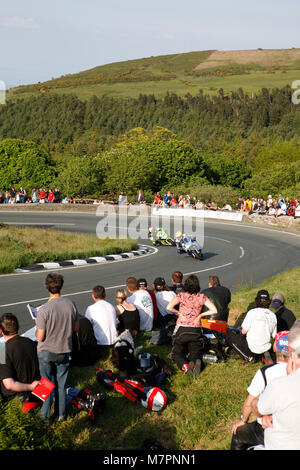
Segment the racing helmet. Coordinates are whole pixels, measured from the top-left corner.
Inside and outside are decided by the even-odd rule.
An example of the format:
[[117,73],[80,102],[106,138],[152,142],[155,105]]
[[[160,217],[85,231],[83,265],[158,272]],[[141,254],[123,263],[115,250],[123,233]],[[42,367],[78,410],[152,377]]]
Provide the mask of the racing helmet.
[[137,364],[136,368],[139,373],[149,373],[153,371],[155,367],[155,362],[152,355],[148,353],[143,353],[138,355],[137,360]]
[[177,233],[176,231],[175,237],[177,238],[181,238],[182,236],[182,234],[179,230]]
[[154,411],[160,411],[164,409],[166,405],[167,399],[166,395],[163,390],[160,389],[156,387],[148,387],[144,389],[145,393],[145,397],[141,399],[141,404],[146,408],[149,410]]
[[151,226],[148,230],[149,233],[153,233],[154,232],[154,228],[152,227]]

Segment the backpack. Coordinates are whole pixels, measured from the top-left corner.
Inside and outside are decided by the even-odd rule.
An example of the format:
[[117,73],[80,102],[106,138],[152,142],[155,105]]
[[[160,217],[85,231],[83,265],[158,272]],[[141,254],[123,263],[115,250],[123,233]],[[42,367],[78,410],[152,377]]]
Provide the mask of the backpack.
[[135,349],[132,336],[129,331],[130,330],[125,330],[117,339],[113,345],[112,349],[111,358],[112,363],[118,370],[123,371],[130,375],[132,373],[136,371],[136,366]]

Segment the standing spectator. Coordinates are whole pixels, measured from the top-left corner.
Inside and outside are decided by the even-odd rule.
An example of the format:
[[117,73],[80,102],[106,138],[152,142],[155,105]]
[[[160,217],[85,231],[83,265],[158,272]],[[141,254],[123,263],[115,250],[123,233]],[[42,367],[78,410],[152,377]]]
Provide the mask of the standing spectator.
[[60,203],[61,201],[61,197],[60,192],[58,188],[55,188],[54,193],[54,203]]
[[297,320],[289,333],[288,337],[289,359],[287,369],[288,376],[278,378],[270,383],[265,389],[262,394],[253,401],[252,406],[252,410],[256,416],[262,417],[264,430],[264,448],[267,450],[300,450],[300,346],[300,321]]
[[275,314],[277,318],[277,332],[283,331],[286,330],[290,330],[294,323],[296,319],[296,318],[293,312],[285,307],[285,300],[283,295],[279,293],[275,293],[272,298],[271,307],[275,309]]
[[21,186],[19,190],[19,202],[21,203],[25,203],[26,193],[25,189]]
[[10,199],[10,194],[8,190],[6,190],[4,194],[4,199],[3,203],[5,204],[8,204]]
[[138,191],[137,198],[136,202],[139,204],[144,204],[145,202],[145,197],[142,190],[141,189]]
[[44,188],[42,188],[41,190],[40,188],[39,198],[39,202],[41,203],[45,203],[47,196],[47,194]]
[[118,203],[119,205],[123,205],[127,204],[127,197],[124,192],[125,191],[121,191],[118,198]]
[[134,304],[139,312],[140,318],[140,331],[152,331],[153,325],[154,314],[153,309],[153,305],[151,297],[149,293],[143,288],[139,288],[138,282],[136,278],[131,277],[126,280],[126,288],[130,295],[127,300],[129,302]]
[[112,345],[115,341],[118,335],[117,330],[117,320],[116,311],[112,304],[111,304],[105,300],[106,296],[105,287],[98,285],[92,289],[92,299],[94,300],[94,304],[90,305],[87,309],[85,313],[85,317],[90,320],[92,324],[97,342],[98,345],[103,346],[108,346]]
[[13,186],[10,192],[10,203],[14,204],[16,201],[16,191],[14,187]]
[[288,331],[276,334],[273,348],[276,355],[276,364],[267,365],[258,370],[254,376],[251,383],[247,389],[248,395],[244,403],[240,420],[234,423],[232,430],[231,450],[247,450],[249,447],[264,444],[264,430],[262,426],[262,419],[258,417],[256,421],[248,422],[252,412],[252,404],[255,398],[260,395],[268,384],[278,377],[282,377],[287,375],[287,366],[289,354],[288,347]]
[[226,287],[221,285],[218,276],[210,275],[208,281],[208,288],[203,290],[202,289],[202,293],[211,300],[217,309],[217,313],[214,315],[207,318],[211,319],[220,320],[228,322],[229,310],[228,306],[231,301],[231,294],[230,290]]
[[32,203],[38,203],[39,201],[39,193],[37,189],[35,188],[33,188],[31,193],[31,197]]
[[[23,394],[22,392],[31,392],[39,382],[40,375],[36,343],[30,339],[18,334],[19,328],[19,323],[17,317],[10,313],[6,313],[1,316],[0,321],[0,331],[4,338],[5,342],[5,364],[0,364],[1,394],[5,401],[14,397],[18,393],[22,393],[24,398],[31,399],[30,393]],[[31,401],[37,401],[35,398]]]
[[277,321],[276,316],[269,308],[271,301],[268,291],[264,290],[259,290],[255,299],[256,307],[248,311],[242,325],[242,329],[240,333],[232,329],[227,330],[226,337],[226,341],[228,345],[239,353],[246,362],[262,359],[262,355],[271,349],[271,342],[277,332]]
[[48,193],[48,199],[47,197],[48,203],[54,203],[55,197],[53,192],[51,188]]
[[[66,411],[66,399],[65,386],[69,368],[69,359],[72,348],[72,340],[73,332],[78,332],[79,324],[79,317],[77,309],[72,301],[60,295],[64,282],[63,276],[53,273],[51,273],[46,276],[45,286],[49,293],[49,300],[39,308],[37,315],[36,326],[36,337],[38,341],[38,355],[40,371],[41,375],[55,383],[55,413],[61,422],[65,419]],[[49,397],[42,405],[41,412],[44,418],[49,419],[50,415],[51,401],[51,397]]]

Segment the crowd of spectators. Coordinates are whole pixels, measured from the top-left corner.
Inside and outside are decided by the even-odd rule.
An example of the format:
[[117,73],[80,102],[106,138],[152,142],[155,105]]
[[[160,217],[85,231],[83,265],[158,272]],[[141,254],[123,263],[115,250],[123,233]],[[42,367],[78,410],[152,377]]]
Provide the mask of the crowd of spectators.
[[50,189],[46,190],[45,188],[36,189],[38,188],[33,188],[29,195],[26,191],[22,186],[18,189],[12,186],[11,190],[0,191],[0,203],[7,204],[28,204],[32,203],[34,204],[55,203],[59,203],[63,202],[59,189],[55,188],[54,190]]
[[[157,192],[151,205],[155,207],[189,209],[199,210],[226,211],[237,211],[245,213],[279,217],[284,215],[296,217],[300,217],[300,199],[291,199],[280,194],[276,198],[269,194],[267,199],[261,198],[239,197],[235,205],[225,202],[222,204],[218,204],[213,200],[207,203],[195,196],[181,194],[177,197],[170,190],[165,193]],[[28,204],[61,203],[66,204],[79,203],[99,205],[107,203],[121,205],[129,205],[128,198],[124,191],[121,191],[116,201],[105,201],[102,199],[89,199],[87,198],[75,199],[62,196],[58,188],[46,190],[45,188],[37,189],[33,188],[30,194],[27,194],[25,189],[21,186],[18,191],[13,186],[11,190],[0,191],[0,204]],[[139,190],[136,197],[135,204],[144,205],[148,204],[142,190]]]
[[[170,277],[170,284],[161,276],[156,277],[149,287],[146,278],[138,279],[132,276],[126,279],[124,288],[116,290],[114,302],[107,301],[105,288],[99,284],[92,288],[92,302],[86,308],[85,315],[80,315],[74,302],[61,294],[64,280],[61,274],[50,273],[46,276],[45,286],[49,293],[49,300],[38,308],[36,322],[35,341],[18,335],[18,319],[8,312],[0,317],[0,330],[6,342],[6,362],[0,366],[1,395],[4,400],[11,400],[17,393],[23,401],[25,392],[32,399],[32,392],[39,382],[41,375],[55,383],[53,415],[52,410],[53,395],[40,404],[40,413],[47,423],[53,418],[63,422],[66,418],[69,404],[66,387],[68,372],[76,357],[80,365],[91,365],[101,360],[103,351],[113,349],[124,333],[132,346],[139,332],[147,332],[151,335],[155,332],[173,327],[170,339],[170,358],[182,373],[195,378],[205,369],[205,337],[215,336],[224,350],[232,349],[247,362],[264,362],[268,351],[273,362],[261,369],[265,378],[265,382],[258,372],[248,391],[249,395],[245,402],[240,420],[233,425],[231,450],[260,445],[267,449],[300,449],[300,399],[297,393],[300,377],[300,332],[299,323],[292,312],[285,307],[285,299],[281,293],[275,293],[272,298],[267,291],[259,291],[255,299],[256,305],[247,312],[240,329],[227,326],[231,340],[227,342],[228,332],[223,334],[212,326],[208,330],[202,323],[204,319],[214,322],[227,324],[231,299],[230,290],[221,284],[218,276],[209,276],[207,288],[201,290],[198,277],[193,274],[185,276],[179,271],[174,271]],[[266,415],[264,424],[247,424],[251,413],[260,417]],[[278,358],[283,339],[286,353],[284,359]],[[265,374],[265,370],[277,364],[279,360],[284,362],[281,366]],[[273,342],[277,354],[271,354]],[[276,407],[272,405],[276,394]],[[78,341],[79,345],[74,353]]]
[[157,207],[166,207],[196,209],[231,211],[235,210],[237,211],[251,214],[256,213],[260,215],[267,215],[277,217],[284,215],[298,217],[300,217],[300,200],[295,199],[291,200],[288,196],[284,197],[280,193],[277,198],[272,198],[272,196],[268,195],[267,201],[262,198],[239,197],[235,207],[225,202],[223,204],[219,205],[212,201],[205,203],[195,196],[186,195],[180,194],[177,199],[169,190],[167,193],[163,193],[157,192],[153,201],[153,205]]

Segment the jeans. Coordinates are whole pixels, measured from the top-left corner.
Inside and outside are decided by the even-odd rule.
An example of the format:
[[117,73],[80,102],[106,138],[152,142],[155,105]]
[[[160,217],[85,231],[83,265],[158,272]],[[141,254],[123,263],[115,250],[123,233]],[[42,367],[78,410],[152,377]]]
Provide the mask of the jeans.
[[[64,419],[66,414],[66,388],[65,386],[69,369],[69,353],[61,354],[53,353],[46,350],[38,352],[39,367],[41,375],[52,381],[54,380],[55,387],[54,392],[55,404],[55,408],[54,412],[60,419]],[[48,418],[50,417],[50,413],[52,401],[51,395],[43,404],[41,408],[41,413],[43,417]]]

